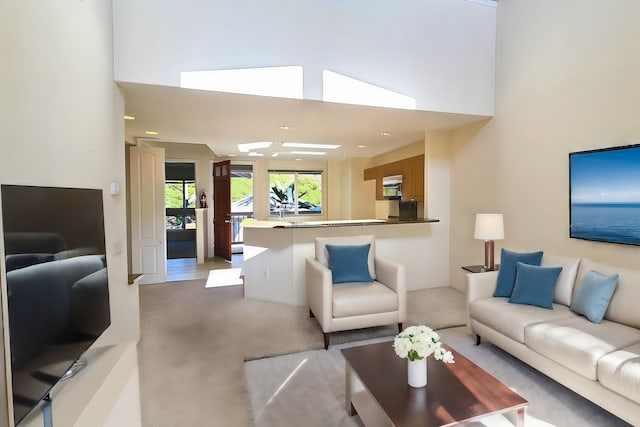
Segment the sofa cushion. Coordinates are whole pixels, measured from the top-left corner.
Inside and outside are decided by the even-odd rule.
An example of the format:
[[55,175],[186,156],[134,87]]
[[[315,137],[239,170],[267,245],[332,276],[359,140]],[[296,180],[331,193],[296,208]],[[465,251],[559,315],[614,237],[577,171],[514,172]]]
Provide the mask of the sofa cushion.
[[332,297],[333,317],[338,318],[375,313],[393,312],[398,310],[398,297],[396,293],[384,285],[378,282],[370,283],[345,283],[332,287]]
[[594,263],[588,259],[583,258],[580,264],[576,281],[576,288],[574,295],[579,291],[580,285],[586,276],[591,270],[607,276],[618,274],[618,281],[614,295],[611,299],[605,315],[605,319],[620,323],[640,329],[640,311],[638,308],[638,301],[640,301],[640,270],[623,269],[603,264]]
[[640,342],[628,347],[615,351],[606,355],[599,359],[597,367],[598,379],[603,386],[620,394],[639,404],[640,404]]
[[601,323],[615,289],[616,284],[618,279],[618,275],[606,276],[600,274],[594,271],[590,271],[585,277],[571,305],[571,310],[586,317],[590,321],[596,323]]
[[338,245],[354,245],[371,244],[368,259],[369,273],[372,279],[376,280],[375,265],[375,235],[356,235],[358,236],[334,237],[317,237],[315,240],[315,250],[316,260],[324,266],[329,268],[329,256],[326,247],[327,244]]
[[570,318],[560,319],[525,327],[525,344],[531,349],[542,355],[591,380],[597,380],[597,362],[604,355],[640,341],[640,330],[609,321],[604,321],[600,324],[593,323],[581,316],[575,316]]
[[500,265],[494,297],[510,297],[515,283],[517,268],[517,262],[521,262],[527,264],[539,266],[542,258],[543,253],[542,251],[527,253],[519,253],[510,251],[502,248],[501,253]]
[[367,243],[362,245],[335,245],[327,244],[326,246],[329,256],[329,267],[332,273],[332,282],[335,284],[349,282],[372,282],[373,280],[370,275],[368,267],[368,257],[370,250],[371,244]]
[[572,298],[576,277],[580,262],[580,258],[549,255],[545,253],[543,256],[540,266],[546,267],[561,266],[562,270],[558,278],[554,292],[554,302],[568,306],[570,306]]
[[525,342],[524,330],[526,326],[556,319],[571,317],[576,317],[575,313],[570,312],[569,308],[558,304],[553,305],[554,310],[546,310],[535,306],[510,304],[507,298],[502,298],[491,297],[475,300],[469,306],[469,316],[483,324],[521,343]]
[[514,288],[509,301],[511,303],[532,305],[547,309],[553,309],[552,303],[557,279],[563,267],[544,267],[534,266],[518,262],[517,265],[517,273]]

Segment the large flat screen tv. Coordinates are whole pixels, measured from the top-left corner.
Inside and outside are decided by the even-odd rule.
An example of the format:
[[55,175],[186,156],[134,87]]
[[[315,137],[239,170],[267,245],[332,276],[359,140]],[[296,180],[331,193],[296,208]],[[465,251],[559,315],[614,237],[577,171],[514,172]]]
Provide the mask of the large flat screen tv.
[[640,245],[640,144],[587,151],[569,153],[570,173],[570,237],[588,240],[635,245]]
[[6,276],[9,336],[14,418],[16,425],[25,418],[63,377],[79,362],[81,357],[110,324],[109,292],[106,260],[102,190],[90,189],[1,185],[3,238],[5,251],[3,266]]

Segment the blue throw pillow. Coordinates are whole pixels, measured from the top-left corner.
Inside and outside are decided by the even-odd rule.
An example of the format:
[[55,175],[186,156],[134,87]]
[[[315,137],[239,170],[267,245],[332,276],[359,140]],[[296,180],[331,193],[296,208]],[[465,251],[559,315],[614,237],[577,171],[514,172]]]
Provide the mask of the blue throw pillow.
[[517,264],[517,273],[514,288],[509,301],[511,303],[532,305],[553,310],[552,304],[554,295],[555,286],[562,267],[543,267],[530,265],[519,262]]
[[570,307],[575,313],[581,314],[594,323],[601,323],[608,307],[611,298],[615,290],[619,275],[606,276],[591,270],[585,277]]
[[517,263],[520,262],[531,265],[539,266],[542,260],[543,252],[541,251],[526,253],[518,253],[507,250],[503,248],[501,251],[501,256],[496,289],[493,296],[496,297],[510,297],[512,293],[515,284]]
[[333,245],[327,244],[326,246],[329,257],[329,267],[332,272],[332,281],[335,285],[337,283],[354,282],[374,282],[369,272],[368,257],[371,244],[357,245],[350,246],[348,245]]

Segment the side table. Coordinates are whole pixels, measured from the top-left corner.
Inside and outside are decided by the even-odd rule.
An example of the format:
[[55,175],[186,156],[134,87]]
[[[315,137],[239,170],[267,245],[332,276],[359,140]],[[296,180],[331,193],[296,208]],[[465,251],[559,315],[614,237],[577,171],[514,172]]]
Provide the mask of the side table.
[[495,264],[495,269],[493,270],[489,270],[485,269],[483,265],[476,265],[462,266],[461,268],[466,271],[473,273],[480,273],[490,271],[498,271],[499,269],[499,264]]

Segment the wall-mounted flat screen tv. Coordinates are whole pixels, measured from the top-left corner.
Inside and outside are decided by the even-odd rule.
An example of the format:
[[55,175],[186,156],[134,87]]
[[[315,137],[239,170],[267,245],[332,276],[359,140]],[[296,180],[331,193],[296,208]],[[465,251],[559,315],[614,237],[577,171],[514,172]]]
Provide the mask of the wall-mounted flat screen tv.
[[6,273],[8,321],[14,420],[17,425],[46,397],[52,387],[67,373],[110,324],[109,292],[106,259],[102,191],[95,189],[65,188],[9,185],[1,185],[3,237],[5,254],[2,266]]
[[640,245],[640,144],[587,151],[569,153],[570,173],[570,237],[588,240],[635,245]]

